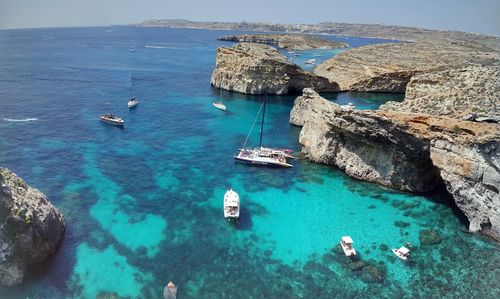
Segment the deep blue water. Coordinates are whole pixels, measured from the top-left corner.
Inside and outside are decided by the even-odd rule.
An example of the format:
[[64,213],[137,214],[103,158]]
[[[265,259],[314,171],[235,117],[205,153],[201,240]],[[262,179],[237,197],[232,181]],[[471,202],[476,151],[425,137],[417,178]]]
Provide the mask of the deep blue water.
[[[177,29],[151,29],[127,27],[17,30],[0,30],[0,165],[10,168],[33,186],[44,192],[66,217],[67,235],[59,251],[47,261],[32,267],[22,287],[0,289],[0,298],[92,298],[107,292],[130,298],[160,298],[163,287],[170,279],[179,286],[179,298],[250,298],[417,297],[499,297],[499,245],[483,237],[466,233],[466,222],[443,195],[416,196],[353,180],[333,168],[296,160],[293,169],[281,170],[250,167],[234,163],[232,156],[244,140],[262,101],[261,97],[222,92],[223,99],[229,110],[225,113],[212,108],[211,103],[220,94],[208,84],[215,61],[215,49],[229,44],[215,40],[217,36],[234,32]],[[270,97],[265,142],[270,145],[301,150],[297,141],[300,129],[289,125],[288,118],[294,97]],[[330,100],[345,104],[352,101],[359,109],[374,109],[388,99],[399,100],[401,96],[379,94],[344,93],[328,95]],[[239,192],[242,202],[242,218],[239,225],[230,225],[222,218],[222,195],[229,186]],[[342,256],[338,249],[340,236],[351,235],[361,259],[370,265],[363,268]],[[409,241],[413,244],[414,262],[404,264],[389,251]],[[124,130],[98,122],[98,116],[106,111],[122,115],[126,122]],[[443,240],[437,245],[420,244],[419,233],[425,229],[435,229]],[[141,101],[137,109],[129,111],[125,105],[130,92]],[[373,43],[377,40],[350,38],[351,46]],[[254,130],[249,142],[256,143],[258,130]]]

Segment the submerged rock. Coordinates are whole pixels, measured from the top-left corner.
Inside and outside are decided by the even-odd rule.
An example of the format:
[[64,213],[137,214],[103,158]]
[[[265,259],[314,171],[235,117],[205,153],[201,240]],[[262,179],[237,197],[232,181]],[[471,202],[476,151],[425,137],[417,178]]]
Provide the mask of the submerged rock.
[[6,168],[0,168],[0,283],[9,286],[18,285],[22,283],[27,265],[40,262],[56,251],[63,239],[65,231],[65,221],[62,215],[47,199],[45,195],[36,189],[30,187],[20,178]]
[[216,87],[247,94],[263,94],[265,93],[281,95],[293,92],[300,92],[303,88],[312,87],[320,91],[338,91],[338,85],[325,78],[311,74],[303,70],[299,67],[291,62],[274,48],[267,45],[248,43],[241,43],[230,48],[222,47],[217,49],[216,67],[213,72],[211,78],[211,84]]
[[363,281],[364,281],[368,283],[379,283],[384,281],[386,276],[386,273],[385,266],[383,267],[379,265],[375,265],[374,263],[369,263],[363,267],[361,275]]
[[344,108],[323,98],[311,89],[305,89],[303,95],[296,99],[290,115],[290,123],[303,127],[298,140],[303,146],[302,151],[309,160],[339,167],[352,177],[411,192],[422,192],[431,191],[443,183],[451,194],[458,208],[466,215],[470,222],[469,230],[474,232],[479,231],[500,240],[500,198],[499,194],[500,170],[500,125],[457,120],[452,118],[410,113],[354,110]]
[[421,244],[424,245],[436,245],[441,243],[441,238],[437,231],[430,229],[426,229],[428,230],[421,230],[419,233],[419,239]]
[[237,42],[247,42],[265,44],[274,45],[279,48],[294,50],[307,50],[320,48],[325,49],[344,48],[348,46],[347,44],[323,39],[314,35],[294,34],[242,34],[240,35],[228,35],[220,36],[217,40]]

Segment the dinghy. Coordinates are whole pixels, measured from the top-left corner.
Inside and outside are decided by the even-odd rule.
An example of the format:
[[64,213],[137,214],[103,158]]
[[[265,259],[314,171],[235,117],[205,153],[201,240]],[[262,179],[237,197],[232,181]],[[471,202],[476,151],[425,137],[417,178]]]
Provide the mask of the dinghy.
[[356,252],[352,246],[353,242],[352,238],[349,236],[343,236],[341,239],[341,240],[340,244],[346,256],[350,257],[356,255]]
[[397,256],[405,261],[409,259],[410,257],[409,253],[410,251],[409,249],[403,246],[401,248],[397,249],[392,249],[392,252]]

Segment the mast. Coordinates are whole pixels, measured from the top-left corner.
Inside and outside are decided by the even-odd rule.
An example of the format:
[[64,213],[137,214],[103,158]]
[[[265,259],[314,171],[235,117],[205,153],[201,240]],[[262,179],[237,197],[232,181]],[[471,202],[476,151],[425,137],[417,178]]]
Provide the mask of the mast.
[[260,135],[259,147],[262,147],[262,139],[264,127],[264,123],[265,115],[267,100],[267,91],[266,89],[265,94],[264,105],[263,110],[261,126]]

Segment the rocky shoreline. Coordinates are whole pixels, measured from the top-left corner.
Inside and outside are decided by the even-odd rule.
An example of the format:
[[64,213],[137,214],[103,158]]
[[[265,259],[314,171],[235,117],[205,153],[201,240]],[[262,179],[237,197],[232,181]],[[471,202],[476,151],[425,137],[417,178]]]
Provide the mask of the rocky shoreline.
[[299,93],[303,88],[312,87],[319,91],[330,92],[338,91],[338,85],[325,78],[311,74],[303,70],[299,67],[291,62],[274,48],[267,45],[251,43],[241,43],[229,48],[225,47],[221,47],[217,49],[216,62],[216,67],[213,72],[211,78],[211,84],[216,87],[247,94],[262,94],[266,93],[280,95],[294,92]]
[[348,46],[348,44],[323,39],[312,35],[296,34],[245,34],[241,35],[228,35],[220,36],[217,40],[235,42],[258,43],[276,46],[278,48],[290,50],[300,50],[323,49],[327,49],[344,48]]
[[290,123],[302,127],[299,139],[303,152],[309,160],[338,167],[352,177],[411,192],[429,192],[443,183],[454,199],[456,204],[469,220],[469,230],[473,232],[482,232],[500,241],[500,197],[499,193],[500,179],[500,125],[457,120],[453,118],[395,111],[360,111],[343,107],[328,101],[311,89],[305,89],[303,95],[296,99],[290,117]]
[[26,270],[27,265],[40,262],[55,252],[63,240],[65,231],[65,220],[62,214],[50,203],[45,195],[38,190],[30,187],[20,178],[8,169],[0,167],[0,283],[7,286],[14,286],[22,283]]

